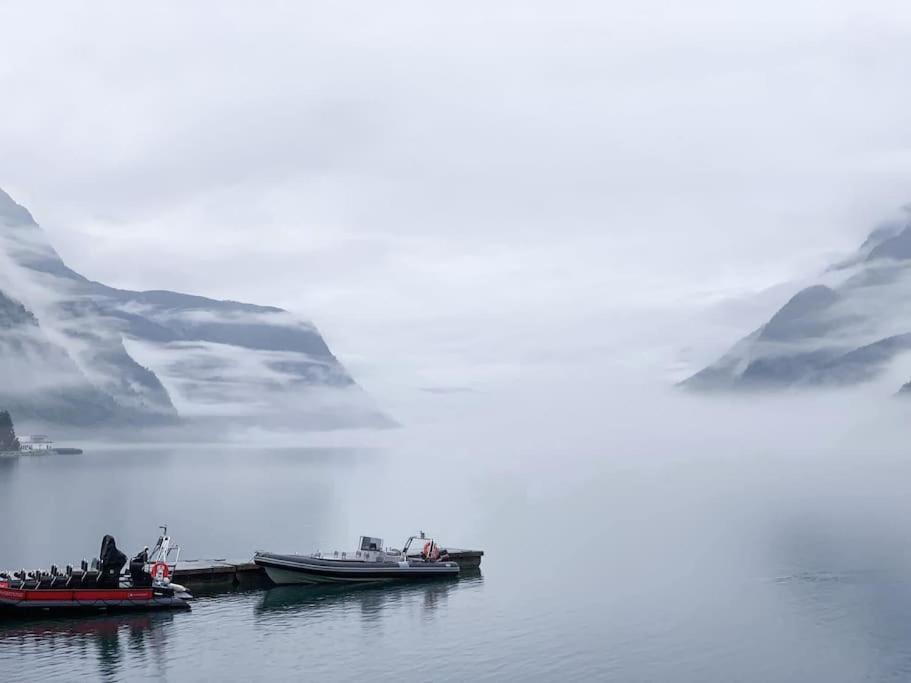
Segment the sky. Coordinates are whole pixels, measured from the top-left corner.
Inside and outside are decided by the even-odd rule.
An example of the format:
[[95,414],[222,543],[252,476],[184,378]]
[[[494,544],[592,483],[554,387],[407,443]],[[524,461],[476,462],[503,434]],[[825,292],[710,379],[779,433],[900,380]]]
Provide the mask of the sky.
[[244,2],[155,4],[0,2],[0,185],[30,209],[72,269],[116,287],[173,290],[284,307],[314,321],[338,356],[381,401],[403,391],[485,389],[529,380],[598,381],[622,375],[665,384],[693,371],[765,320],[799,285],[860,243],[871,228],[910,201],[911,135],[906,67],[911,60],[911,5],[899,1],[637,2],[465,2],[444,6],[413,2]]

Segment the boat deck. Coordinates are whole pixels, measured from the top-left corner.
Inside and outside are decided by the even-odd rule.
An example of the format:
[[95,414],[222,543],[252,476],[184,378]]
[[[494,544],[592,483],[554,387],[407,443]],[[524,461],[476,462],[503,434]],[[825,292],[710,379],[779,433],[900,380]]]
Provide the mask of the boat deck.
[[[264,570],[251,560],[222,559],[180,560],[172,578],[177,583],[190,589],[235,587],[250,588],[266,587],[270,584]],[[470,550],[449,548],[450,560],[457,563],[463,571],[479,569],[484,552],[479,550]]]

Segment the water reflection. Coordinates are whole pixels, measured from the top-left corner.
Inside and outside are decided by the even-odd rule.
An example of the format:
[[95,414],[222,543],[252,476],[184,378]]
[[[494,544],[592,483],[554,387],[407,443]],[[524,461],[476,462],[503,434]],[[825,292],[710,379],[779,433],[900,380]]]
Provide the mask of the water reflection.
[[[26,656],[40,668],[42,661],[52,665],[55,661],[76,659],[97,662],[99,677],[103,680],[123,680],[125,668],[152,666],[163,660],[174,615],[170,613],[153,614],[105,616],[75,621],[70,619],[45,620],[0,624],[0,662],[7,658],[13,661]],[[131,662],[126,666],[127,658]]]
[[406,604],[420,604],[423,611],[428,615],[445,604],[451,592],[478,586],[484,581],[480,571],[454,578],[445,578],[413,584],[396,584],[353,586],[279,586],[267,590],[256,608],[256,614],[264,620],[281,619],[296,615],[311,618],[327,614],[344,614],[356,610],[365,623],[379,622],[387,608],[397,608]]

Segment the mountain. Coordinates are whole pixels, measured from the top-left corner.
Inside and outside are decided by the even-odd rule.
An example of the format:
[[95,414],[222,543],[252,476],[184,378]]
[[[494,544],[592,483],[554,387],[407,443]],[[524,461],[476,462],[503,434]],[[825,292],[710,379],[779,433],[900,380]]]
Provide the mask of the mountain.
[[0,293],[0,393],[0,404],[21,419],[41,420],[46,422],[93,424],[113,419],[118,412],[114,398],[92,384],[63,347],[51,341],[41,328],[36,317],[21,304]]
[[[888,223],[874,230],[856,252],[821,275],[818,283],[799,291],[763,325],[736,344],[720,359],[683,382],[685,388],[700,390],[780,389],[790,387],[839,386],[854,385],[878,379],[903,354],[911,349],[911,273],[911,223]],[[901,392],[911,392],[910,383]]]
[[387,423],[328,347],[315,326],[279,308],[212,299],[162,290],[139,292],[113,288],[86,278],[66,265],[28,211],[0,189],[0,409],[9,409],[15,417],[41,423],[77,425],[165,425],[187,420],[227,418],[255,423],[276,421],[302,427],[337,427]]

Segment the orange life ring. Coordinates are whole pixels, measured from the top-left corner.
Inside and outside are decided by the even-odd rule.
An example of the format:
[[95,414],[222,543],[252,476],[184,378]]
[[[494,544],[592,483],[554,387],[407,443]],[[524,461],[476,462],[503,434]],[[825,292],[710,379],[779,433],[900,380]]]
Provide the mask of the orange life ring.
[[440,557],[440,552],[439,548],[434,542],[428,542],[424,545],[422,555],[427,559],[434,561],[438,560]]
[[156,562],[151,568],[151,575],[154,580],[160,581],[169,578],[170,572],[168,565],[163,562]]

